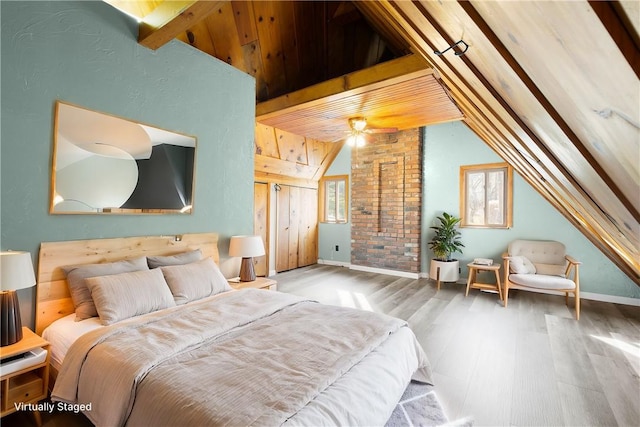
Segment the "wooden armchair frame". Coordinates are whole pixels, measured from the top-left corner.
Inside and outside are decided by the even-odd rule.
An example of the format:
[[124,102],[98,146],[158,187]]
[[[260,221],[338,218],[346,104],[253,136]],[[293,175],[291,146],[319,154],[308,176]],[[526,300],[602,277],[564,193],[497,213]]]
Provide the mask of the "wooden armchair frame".
[[[569,288],[555,287],[551,288],[532,287],[514,283],[509,280],[510,274],[510,265],[509,254],[505,252],[502,256],[504,268],[504,281],[503,285],[504,301],[504,307],[506,308],[508,304],[508,295],[509,289],[518,289],[531,291],[536,289],[556,291],[565,293],[565,303],[569,308],[569,294],[573,294],[575,301],[575,310],[576,320],[580,319],[580,296],[579,267],[581,262],[568,255],[563,256],[567,262],[564,279],[568,279],[575,283],[575,288]],[[540,275],[540,276],[555,277],[555,276]]]

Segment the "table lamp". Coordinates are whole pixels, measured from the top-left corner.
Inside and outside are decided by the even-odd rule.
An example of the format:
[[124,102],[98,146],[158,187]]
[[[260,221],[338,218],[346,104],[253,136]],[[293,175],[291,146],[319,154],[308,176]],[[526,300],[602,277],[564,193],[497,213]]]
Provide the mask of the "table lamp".
[[4,251],[0,253],[0,345],[2,347],[16,343],[22,339],[22,326],[18,300],[16,290],[33,287],[36,283],[33,266],[30,252],[14,251]]
[[264,245],[260,236],[232,236],[230,241],[229,256],[242,257],[240,272],[240,281],[243,282],[254,281],[256,278],[253,261],[253,257],[265,255]]

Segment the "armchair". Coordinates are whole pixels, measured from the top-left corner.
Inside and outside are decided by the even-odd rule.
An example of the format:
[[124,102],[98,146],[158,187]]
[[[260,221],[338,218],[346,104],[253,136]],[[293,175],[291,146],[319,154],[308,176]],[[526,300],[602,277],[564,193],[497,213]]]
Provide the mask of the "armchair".
[[579,321],[580,311],[579,278],[579,267],[581,263],[566,254],[564,244],[554,241],[524,240],[515,240],[509,244],[507,252],[503,254],[504,272],[504,306],[507,307],[508,301],[508,294],[510,289],[534,290],[538,289],[564,292],[567,306],[569,306],[569,294],[574,294],[576,318]]

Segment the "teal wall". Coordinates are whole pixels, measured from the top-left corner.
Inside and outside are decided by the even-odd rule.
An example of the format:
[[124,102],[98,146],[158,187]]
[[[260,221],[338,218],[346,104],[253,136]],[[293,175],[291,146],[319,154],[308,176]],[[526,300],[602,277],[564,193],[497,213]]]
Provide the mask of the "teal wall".
[[[137,22],[101,1],[67,2],[20,2],[2,1],[0,5],[2,22],[1,35],[1,249],[25,250],[31,252],[35,263],[40,242],[96,238],[214,231],[221,234],[221,255],[226,257],[229,235],[251,233],[253,228],[253,181],[255,82],[253,78],[222,62],[178,41],[173,41],[154,52],[137,44]],[[59,100],[197,137],[194,211],[192,215],[52,215],[48,214],[55,100]],[[25,325],[32,324],[34,289],[18,291]]]
[[[477,257],[492,258],[498,263],[510,240],[519,239],[560,240],[566,245],[568,253],[583,263],[580,268],[581,291],[623,297],[640,298],[640,289],[553,207],[545,200],[518,174],[514,172],[513,201],[513,227],[505,230],[461,228],[464,253],[455,255],[461,262],[463,277],[467,276],[466,264]],[[500,162],[504,161],[486,145],[461,121],[426,127],[425,138],[425,150],[423,232],[430,240],[435,218],[444,211],[459,216],[459,166]],[[433,255],[428,249],[422,253],[422,271],[428,271],[429,261]]]
[[[350,264],[351,258],[351,210],[349,207],[349,222],[342,224],[319,223],[318,236],[318,258],[328,263],[333,263],[343,265]],[[339,175],[349,175],[349,200],[351,200],[351,147],[345,144],[343,148],[327,170],[324,176]],[[335,251],[336,244],[340,249]]]
[[[507,230],[495,229],[461,229],[465,253],[455,255],[461,262],[463,278],[468,274],[466,264],[476,257],[491,258],[501,263],[501,256],[510,241],[520,238],[562,241],[567,247],[567,252],[582,262],[581,271],[581,291],[591,293],[617,297],[640,298],[640,289],[570,223],[532,188],[520,175],[514,173],[513,227]],[[462,122],[454,122],[425,128],[424,154],[425,152],[422,232],[424,243],[432,237],[432,232],[429,228],[443,211],[459,216],[459,166],[500,162],[504,161],[486,145]],[[350,224],[343,225],[321,224],[319,231],[319,258],[325,260],[338,260],[348,263],[350,257],[342,253],[338,254],[329,252],[334,242],[345,241],[350,235]],[[350,173],[350,150],[346,146],[327,173],[333,175]],[[422,251],[421,272],[428,273],[430,260],[433,255],[425,244]]]

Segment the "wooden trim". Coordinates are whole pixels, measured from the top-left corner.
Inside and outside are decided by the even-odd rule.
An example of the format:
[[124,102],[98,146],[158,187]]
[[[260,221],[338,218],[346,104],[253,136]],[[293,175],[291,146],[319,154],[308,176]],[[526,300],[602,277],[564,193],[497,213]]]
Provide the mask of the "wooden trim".
[[[326,223],[332,223],[341,224],[349,222],[350,191],[349,186],[349,175],[338,175],[326,176],[320,179],[318,187],[318,216],[319,222]],[[326,196],[325,189],[325,183],[328,181],[341,181],[344,180],[346,197],[345,204],[345,221],[326,221],[325,200]]]
[[[460,207],[460,214],[461,220],[460,227],[467,228],[511,228],[513,225],[513,167],[508,163],[493,163],[489,164],[463,165],[459,167]],[[471,225],[466,223],[466,212],[467,196],[466,175],[467,171],[480,171],[501,170],[506,169],[505,191],[504,209],[506,209],[505,224],[495,225]]]
[[227,2],[221,1],[173,0],[171,1],[163,1],[151,13],[146,16],[139,26],[139,31],[138,42],[145,47],[155,50],[161,47],[203,19],[211,13]]
[[37,278],[36,301],[36,325],[35,332],[40,335],[46,327],[54,321],[74,312],[74,308],[69,291],[65,275],[61,267],[70,265],[100,263],[145,256],[170,255],[190,250],[200,249],[205,257],[210,257],[219,264],[218,239],[218,233],[200,233],[165,236],[149,236],[52,242],[43,242],[40,247]]

